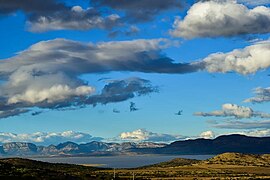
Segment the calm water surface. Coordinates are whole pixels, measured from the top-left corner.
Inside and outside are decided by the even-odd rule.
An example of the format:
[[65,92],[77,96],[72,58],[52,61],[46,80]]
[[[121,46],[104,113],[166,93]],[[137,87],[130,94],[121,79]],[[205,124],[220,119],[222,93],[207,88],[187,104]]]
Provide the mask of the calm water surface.
[[147,156],[143,155],[139,155],[137,156],[120,156],[98,157],[61,157],[39,158],[33,158],[31,159],[47,162],[54,163],[58,163],[79,164],[102,164],[102,167],[119,168],[131,168],[148,165],[162,162],[171,160],[177,158],[186,158],[191,159],[204,160],[212,157],[215,155],[189,155],[169,156],[155,155]]

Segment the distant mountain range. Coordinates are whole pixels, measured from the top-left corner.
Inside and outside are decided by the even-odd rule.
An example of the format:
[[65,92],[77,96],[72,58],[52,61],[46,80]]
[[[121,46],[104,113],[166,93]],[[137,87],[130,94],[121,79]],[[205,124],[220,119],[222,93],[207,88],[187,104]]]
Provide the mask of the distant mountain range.
[[43,146],[38,146],[32,143],[21,142],[17,142],[5,143],[0,147],[0,156],[76,156],[99,155],[117,155],[134,153],[137,149],[158,148],[166,146],[166,144],[162,144],[149,142],[135,143],[131,142],[117,143],[109,143],[93,141],[85,144],[78,144],[73,142],[69,142],[61,143],[57,145]]
[[136,143],[131,142],[119,143],[111,143],[99,142],[95,141],[84,144],[77,144],[73,142],[67,142],[56,145],[44,146],[38,146],[32,143],[17,142],[7,143],[3,144],[0,148],[0,155],[3,156],[78,156],[111,155],[136,154],[162,154],[185,155],[219,154],[227,152],[252,153],[257,154],[270,153],[270,137],[250,137],[242,135],[223,135],[225,136],[220,136],[214,139],[199,139],[179,141],[174,142],[170,144],[164,144],[148,142]]

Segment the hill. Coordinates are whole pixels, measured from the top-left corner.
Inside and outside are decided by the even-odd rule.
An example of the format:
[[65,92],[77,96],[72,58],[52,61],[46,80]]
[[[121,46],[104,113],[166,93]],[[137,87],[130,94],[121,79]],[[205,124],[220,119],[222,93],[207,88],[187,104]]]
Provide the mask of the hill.
[[140,168],[148,168],[159,167],[163,168],[170,167],[188,166],[197,165],[223,165],[228,166],[226,165],[246,166],[253,166],[266,167],[270,167],[270,154],[264,154],[260,155],[254,154],[231,153],[223,153],[206,160],[199,160],[191,159],[177,158],[170,161],[160,163],[142,167]]
[[250,166],[255,166],[270,167],[270,154],[265,154],[259,155],[251,154],[233,153],[225,153],[216,156],[212,158],[201,162],[201,164],[214,164],[231,165]]
[[241,135],[234,134],[236,135],[226,135],[220,136],[214,139],[199,139],[179,141],[174,142],[168,145],[161,148],[138,149],[137,152],[148,153],[161,154],[165,154],[192,155],[215,154],[221,154],[227,152],[251,153],[254,154],[263,154],[270,153],[270,137],[252,137]]

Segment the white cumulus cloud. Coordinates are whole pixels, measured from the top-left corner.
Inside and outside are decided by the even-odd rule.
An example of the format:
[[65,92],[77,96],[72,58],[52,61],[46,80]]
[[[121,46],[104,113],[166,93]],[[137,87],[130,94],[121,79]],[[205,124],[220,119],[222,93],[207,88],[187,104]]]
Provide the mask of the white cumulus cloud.
[[199,37],[212,37],[229,36],[233,36],[251,34],[261,34],[270,32],[270,9],[265,6],[260,6],[250,9],[243,4],[239,4],[235,1],[231,0],[213,0],[209,1],[201,1],[193,5],[189,10],[183,20],[177,17],[173,26],[173,30],[171,30],[171,34],[176,37],[181,37],[189,39]]
[[204,113],[206,112],[197,112],[193,114],[197,116],[202,116],[206,117],[210,116],[221,117],[234,117],[239,119],[246,118],[260,117],[261,118],[270,118],[270,114],[268,113],[267,113],[256,111],[249,107],[241,106],[235,104],[231,104],[227,103],[229,104],[223,104],[221,110],[218,110],[210,112]]
[[23,94],[17,94],[13,96],[8,99],[8,104],[13,104],[21,102],[38,103],[46,101],[49,103],[51,103],[68,99],[73,96],[83,96],[91,94],[94,90],[94,88],[87,86],[81,86],[77,87],[74,89],[71,88],[67,85],[62,85],[58,84],[60,85],[55,85],[49,88],[41,89],[42,90],[34,89],[27,89],[25,93]]
[[120,140],[133,141],[144,141],[161,142],[170,142],[178,140],[185,139],[186,137],[180,135],[176,135],[164,134],[151,132],[144,129],[140,129],[130,132],[124,132],[119,135]]
[[212,131],[204,131],[206,132],[202,132],[199,136],[201,138],[207,139],[211,139],[215,138],[215,133]]
[[235,72],[246,75],[246,74],[250,74],[255,73],[259,70],[261,70],[266,69],[270,67],[270,40],[266,41],[259,42],[250,46],[248,46],[243,49],[236,49],[230,52],[226,53],[215,53],[210,55],[204,59],[201,63],[203,63],[205,67],[205,69],[209,72],[219,72],[223,73],[230,72]]

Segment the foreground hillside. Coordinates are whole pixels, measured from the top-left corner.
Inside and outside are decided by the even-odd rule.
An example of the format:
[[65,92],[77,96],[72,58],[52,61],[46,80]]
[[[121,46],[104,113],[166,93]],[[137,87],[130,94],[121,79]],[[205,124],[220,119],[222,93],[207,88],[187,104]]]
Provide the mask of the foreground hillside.
[[[9,179],[11,178],[23,179],[21,178],[30,179],[131,179],[133,176],[137,179],[165,179],[163,178],[176,179],[222,179],[230,178],[237,179],[270,179],[270,154],[260,155],[254,155],[235,153],[225,153],[209,159],[202,161],[186,159],[174,159],[174,160],[140,168],[130,169],[115,169],[117,170],[88,167],[76,165],[58,164],[53,164],[30,160],[17,158],[0,159],[0,179],[5,178]],[[113,177],[115,172],[115,178]]]

